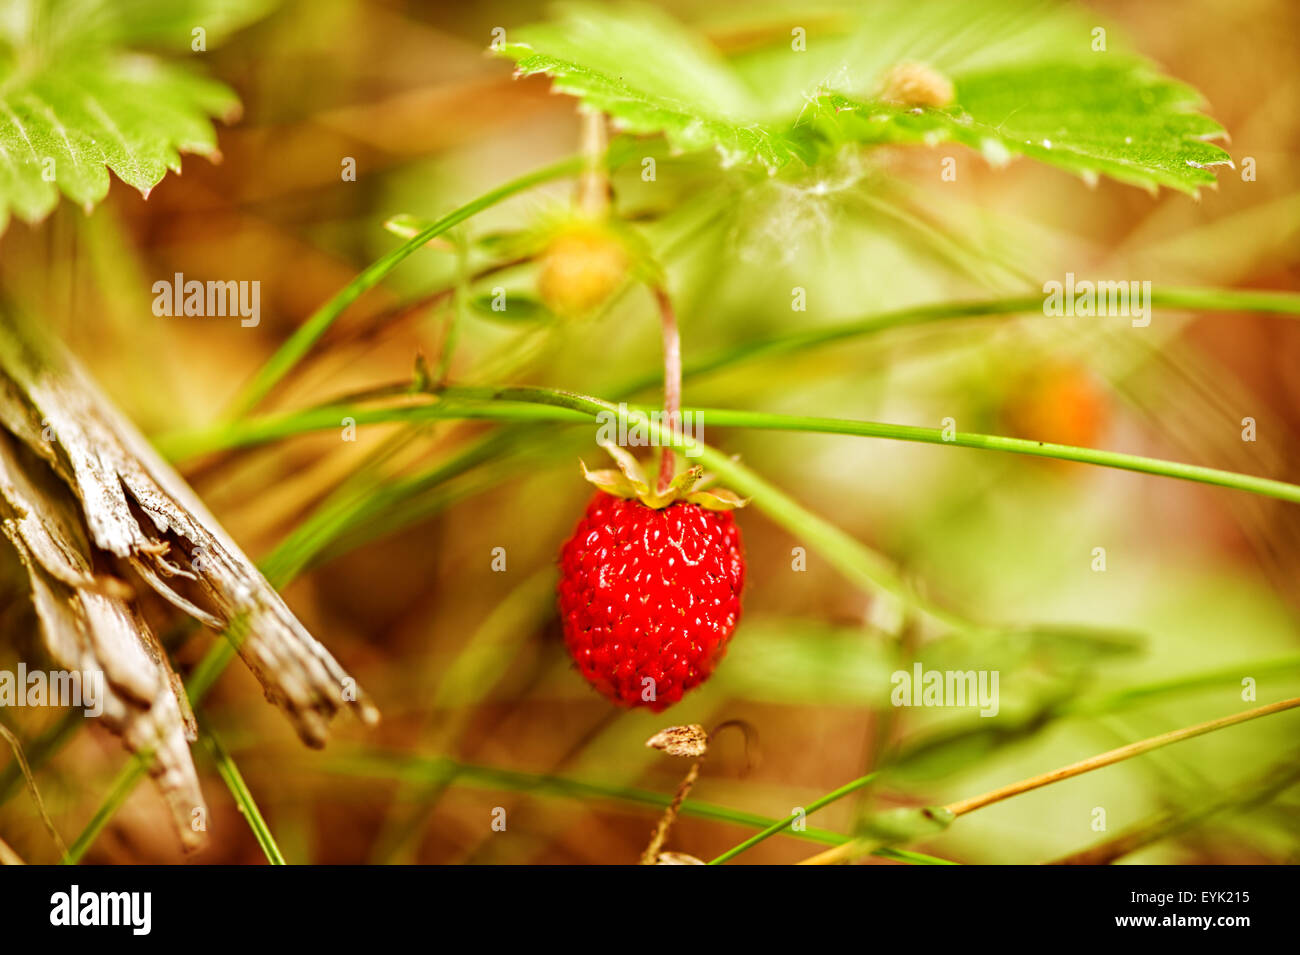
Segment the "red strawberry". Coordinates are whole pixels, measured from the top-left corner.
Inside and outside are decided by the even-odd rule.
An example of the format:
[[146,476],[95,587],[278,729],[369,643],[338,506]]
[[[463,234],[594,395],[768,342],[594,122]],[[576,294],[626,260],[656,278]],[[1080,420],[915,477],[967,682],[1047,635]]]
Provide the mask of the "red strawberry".
[[638,471],[628,474],[629,482],[612,472],[597,472],[588,476],[604,489],[637,495],[631,499],[602,491],[595,496],[560,555],[559,605],[567,647],[585,678],[601,693],[624,706],[647,706],[655,713],[680,700],[684,692],[707,680],[722,657],[738,621],[745,568],[739,529],[728,509],[741,503],[728,493],[690,491],[699,477],[698,470],[680,476],[666,495],[650,493]]

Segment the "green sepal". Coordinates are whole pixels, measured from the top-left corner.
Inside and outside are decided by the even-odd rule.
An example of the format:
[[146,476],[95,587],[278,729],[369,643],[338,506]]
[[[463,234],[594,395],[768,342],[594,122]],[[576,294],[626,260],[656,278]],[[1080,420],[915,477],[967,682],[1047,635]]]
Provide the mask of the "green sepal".
[[580,462],[585,479],[605,493],[625,499],[635,499],[652,508],[661,509],[679,501],[693,504],[709,510],[733,510],[744,506],[749,502],[729,490],[708,488],[715,480],[712,475],[706,475],[702,467],[696,466],[676,474],[663,492],[648,479],[640,462],[626,449],[606,440],[597,443],[613,457],[619,469],[589,470],[584,462]]

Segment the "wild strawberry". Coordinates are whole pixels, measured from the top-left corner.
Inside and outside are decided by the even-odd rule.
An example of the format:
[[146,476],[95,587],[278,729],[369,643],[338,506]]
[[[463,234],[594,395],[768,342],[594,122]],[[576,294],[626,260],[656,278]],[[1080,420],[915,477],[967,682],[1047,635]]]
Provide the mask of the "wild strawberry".
[[629,275],[631,261],[625,240],[604,224],[579,220],[568,224],[550,240],[542,256],[537,283],[539,297],[552,313],[566,317],[584,317],[592,313],[614,293]]
[[[1085,447],[1095,447],[1103,437],[1110,418],[1107,397],[1095,378],[1087,369],[1069,364],[1047,366],[1026,375],[1013,386],[1012,393],[1001,409],[1002,426],[1016,437]],[[1043,458],[1053,466],[1061,466],[1063,462]]]
[[694,490],[701,476],[698,468],[680,475],[663,494],[652,491],[628,453],[610,446],[624,472],[588,472],[588,478],[600,488],[560,554],[559,606],[567,647],[583,676],[601,693],[624,707],[646,706],[657,712],[680,700],[684,692],[706,681],[722,658],[738,621],[745,569],[740,533],[729,510],[744,503],[728,492]]

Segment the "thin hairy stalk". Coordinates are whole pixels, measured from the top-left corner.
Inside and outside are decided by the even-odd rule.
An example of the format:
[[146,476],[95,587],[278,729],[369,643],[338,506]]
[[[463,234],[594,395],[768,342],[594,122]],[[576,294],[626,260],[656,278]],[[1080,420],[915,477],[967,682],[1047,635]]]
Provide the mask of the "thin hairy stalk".
[[590,110],[581,113],[581,154],[583,158],[583,167],[577,183],[576,201],[579,211],[594,222],[607,218],[609,205],[609,177],[604,167],[603,158],[608,148],[606,117],[600,111]]
[[670,831],[678,816],[682,805],[698,778],[703,760],[702,758],[693,763],[675,792],[671,801],[660,818],[650,840],[640,859],[641,865],[654,865],[657,861]]
[[1055,860],[1053,865],[1103,865],[1110,864],[1147,846],[1192,829],[1214,816],[1226,812],[1245,812],[1267,804],[1300,781],[1300,766],[1292,753],[1292,758],[1275,767],[1262,777],[1254,779],[1225,796],[1186,810],[1165,812],[1096,845]]
[[945,809],[956,817],[1028,791],[1126,760],[1165,746],[1244,722],[1300,706],[1300,697],[1277,702],[1166,733],[1113,750],[970,798],[949,804]]
[[[654,285],[653,290],[661,320],[663,347],[664,380],[663,387],[664,410],[668,428],[675,433],[680,431],[682,380],[682,363],[680,335],[673,306],[666,290],[662,285]],[[665,445],[662,449],[658,486],[659,493],[665,492],[672,480],[675,468],[675,457],[671,447]]]

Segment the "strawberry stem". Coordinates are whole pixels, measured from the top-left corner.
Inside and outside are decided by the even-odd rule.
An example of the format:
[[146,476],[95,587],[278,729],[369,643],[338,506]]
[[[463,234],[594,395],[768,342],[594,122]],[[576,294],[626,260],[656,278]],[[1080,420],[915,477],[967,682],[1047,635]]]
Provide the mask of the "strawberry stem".
[[700,756],[693,764],[676,791],[672,801],[663,814],[652,835],[651,840],[641,856],[639,865],[655,865],[671,829],[677,818],[682,804],[698,779],[704,757]]
[[[666,425],[675,436],[680,432],[682,369],[680,337],[674,311],[666,289],[657,283],[652,289],[659,307],[661,317],[664,360],[664,408],[667,420]],[[665,492],[674,477],[675,459],[671,446],[663,445],[658,486],[660,493]]]
[[608,216],[609,196],[609,178],[604,166],[604,159],[607,148],[606,116],[600,111],[582,111],[581,116],[581,153],[586,163],[577,183],[577,205],[583,215],[592,221],[603,221]]

